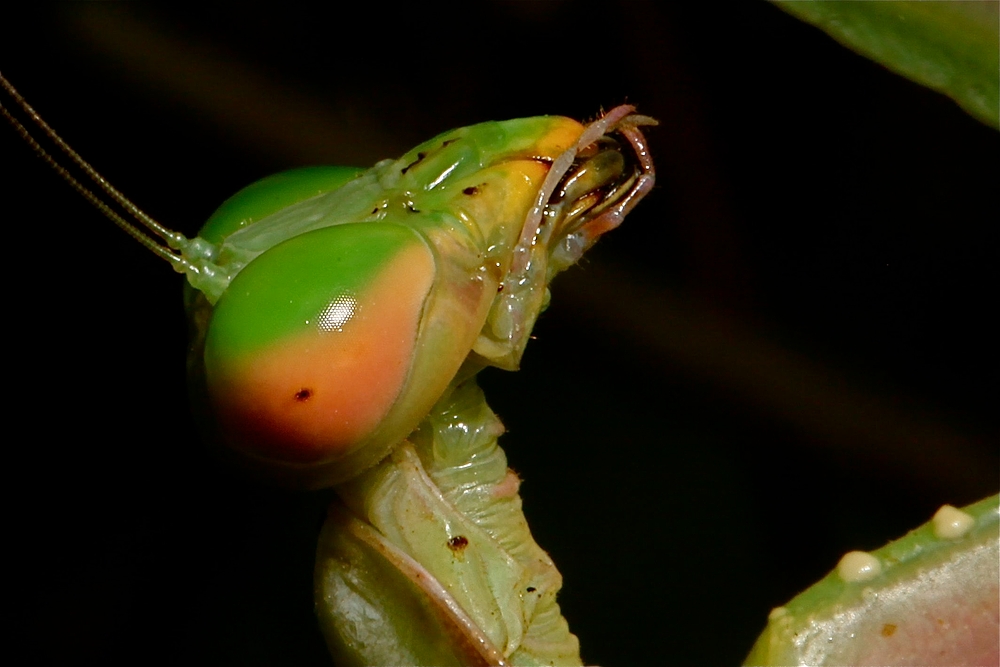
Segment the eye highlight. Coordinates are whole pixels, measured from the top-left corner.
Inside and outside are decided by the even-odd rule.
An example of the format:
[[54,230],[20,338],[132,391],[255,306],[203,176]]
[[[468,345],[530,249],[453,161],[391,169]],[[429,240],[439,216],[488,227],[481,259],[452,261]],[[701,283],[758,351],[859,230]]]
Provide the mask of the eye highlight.
[[353,294],[345,294],[336,297],[323,309],[317,319],[316,324],[320,332],[342,332],[345,325],[353,319],[358,310],[359,306],[357,299]]

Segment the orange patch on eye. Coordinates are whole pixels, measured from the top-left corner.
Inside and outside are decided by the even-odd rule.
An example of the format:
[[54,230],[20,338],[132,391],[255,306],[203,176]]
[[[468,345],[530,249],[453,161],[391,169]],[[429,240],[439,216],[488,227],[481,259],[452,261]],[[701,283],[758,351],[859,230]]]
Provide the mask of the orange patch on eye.
[[299,464],[337,458],[372,433],[393,405],[408,377],[424,303],[434,278],[434,259],[428,247],[415,243],[398,253],[361,295],[337,295],[307,330],[234,364],[212,391],[223,427],[234,447],[271,459]]

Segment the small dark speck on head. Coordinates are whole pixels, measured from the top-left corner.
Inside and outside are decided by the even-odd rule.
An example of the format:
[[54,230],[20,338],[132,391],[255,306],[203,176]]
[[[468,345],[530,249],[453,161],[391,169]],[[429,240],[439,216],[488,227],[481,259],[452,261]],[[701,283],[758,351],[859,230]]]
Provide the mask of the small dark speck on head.
[[400,170],[403,175],[409,170],[421,162],[428,154],[424,152],[418,152],[416,160]]
[[453,551],[458,552],[462,551],[468,544],[468,540],[465,536],[460,535],[452,537],[448,540],[447,544],[449,549]]
[[463,189],[463,194],[471,196],[478,194],[479,188],[475,186],[471,186]]
[[304,402],[309,400],[313,394],[312,389],[304,388],[295,393],[294,397],[297,402]]
[[536,591],[536,587],[530,586],[526,588],[526,591],[529,593],[535,592]]
[[504,288],[503,282],[498,285],[497,292],[499,293],[503,292]]

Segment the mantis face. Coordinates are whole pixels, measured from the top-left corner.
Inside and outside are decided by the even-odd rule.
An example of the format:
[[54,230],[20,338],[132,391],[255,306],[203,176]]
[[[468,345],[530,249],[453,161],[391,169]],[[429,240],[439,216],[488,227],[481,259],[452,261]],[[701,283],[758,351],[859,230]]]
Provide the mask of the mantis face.
[[345,481],[380,460],[418,424],[467,361],[471,371],[486,364],[515,369],[535,318],[546,302],[546,285],[553,275],[572,263],[605,231],[612,228],[653,184],[652,168],[637,126],[652,122],[621,106],[588,127],[564,117],[540,117],[471,126],[440,135],[394,161],[385,161],[366,171],[337,168],[305,169],[258,182],[233,197],[211,218],[200,233],[209,262],[190,281],[202,292],[188,299],[196,337],[191,363],[196,391],[207,398],[215,416],[214,437],[252,465],[299,486],[322,487]]

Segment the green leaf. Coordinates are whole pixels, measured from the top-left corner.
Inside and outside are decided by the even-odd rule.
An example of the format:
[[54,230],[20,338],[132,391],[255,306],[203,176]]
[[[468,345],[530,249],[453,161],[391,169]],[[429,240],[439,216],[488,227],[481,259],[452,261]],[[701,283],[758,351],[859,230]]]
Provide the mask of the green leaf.
[[970,114],[983,122],[1000,130],[1000,1],[873,1],[771,0],[789,13],[820,28],[842,44],[921,84],[948,95]]
[[783,606],[771,611],[768,625],[744,663],[749,666],[800,665],[994,664],[997,648],[996,619],[1000,541],[1000,496],[993,496],[960,510],[944,507],[930,522],[868,555],[856,551],[845,557],[833,572]]

